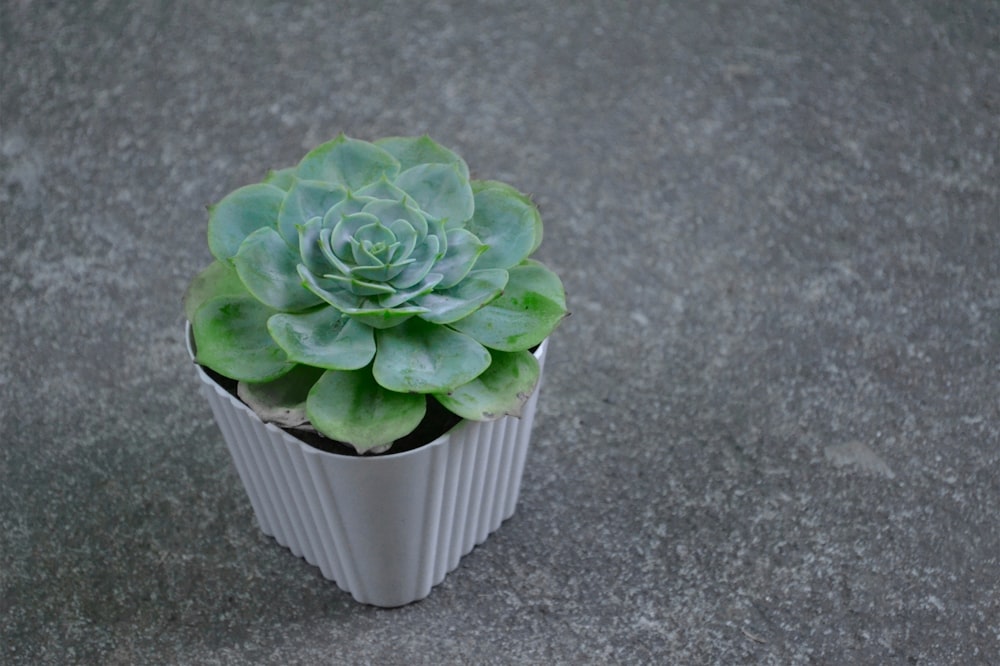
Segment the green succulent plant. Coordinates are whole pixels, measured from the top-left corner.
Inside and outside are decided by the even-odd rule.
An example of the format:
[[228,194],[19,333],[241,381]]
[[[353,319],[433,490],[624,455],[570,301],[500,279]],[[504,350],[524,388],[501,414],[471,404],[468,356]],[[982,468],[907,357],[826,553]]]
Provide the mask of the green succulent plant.
[[470,180],[468,166],[459,156],[426,137],[389,137],[370,143],[341,135],[309,152],[295,167],[271,172],[263,182],[238,188],[209,209],[208,244],[215,261],[192,281],[184,306],[193,331],[197,362],[239,383],[239,395],[265,420],[292,427],[308,426],[363,453],[382,452],[422,422],[430,395],[454,414],[473,420],[487,420],[518,412],[537,384],[540,368],[530,349],[542,342],[566,315],[565,293],[558,276],[530,257],[542,241],[542,221],[532,201],[510,186],[496,181]]

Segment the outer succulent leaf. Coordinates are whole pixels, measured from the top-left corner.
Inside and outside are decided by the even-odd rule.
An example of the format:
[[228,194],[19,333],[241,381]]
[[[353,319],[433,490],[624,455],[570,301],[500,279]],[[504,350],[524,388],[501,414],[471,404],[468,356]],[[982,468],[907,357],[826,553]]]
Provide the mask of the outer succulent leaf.
[[290,312],[300,311],[319,304],[322,300],[303,286],[296,270],[301,257],[284,242],[278,232],[271,228],[262,228],[252,233],[244,242],[233,261],[240,278],[251,294],[265,304],[278,310]]
[[482,373],[490,365],[490,353],[471,337],[450,329],[417,319],[410,319],[395,327],[376,331],[377,351],[373,367],[373,373],[377,382],[387,389],[398,392],[429,393],[448,392],[470,381]]
[[476,181],[471,184],[475,195],[475,211],[466,228],[480,239],[488,247],[476,264],[477,268],[509,268],[518,264],[529,256],[540,244],[542,236],[542,222],[538,210],[529,199],[508,185],[492,181]]
[[297,364],[293,370],[279,378],[269,382],[261,383],[238,382],[237,394],[263,421],[270,422],[283,427],[299,427],[309,423],[306,411],[306,401],[309,391],[325,370]]
[[278,213],[285,194],[283,190],[269,184],[255,184],[239,188],[225,197],[217,204],[211,207],[208,224],[208,242],[210,251],[219,260],[232,261],[244,240],[253,232],[264,227],[276,228]]
[[315,367],[336,370],[352,370],[362,368],[370,363],[376,351],[373,329],[350,318],[333,308],[322,308],[311,312],[299,314],[276,314],[267,321],[267,328],[271,336],[293,361]]
[[192,281],[185,295],[184,302],[185,315],[188,321],[192,321],[197,310],[202,304],[211,299],[222,296],[250,296],[234,269],[225,262],[215,261],[197,275]]
[[299,243],[298,227],[316,217],[323,218],[332,207],[345,199],[348,193],[342,186],[323,182],[296,180],[285,196],[278,215],[278,231],[287,242],[294,247]]
[[387,448],[392,442],[410,433],[419,425],[426,411],[426,398],[421,395],[392,392],[379,385],[373,378],[371,371],[366,368],[353,371],[328,371],[315,384],[309,394],[307,402],[307,414],[313,425],[327,437],[352,445],[360,453]]
[[536,387],[540,373],[538,361],[529,350],[517,352],[491,351],[492,361],[490,367],[477,378],[447,394],[435,394],[435,398],[448,410],[464,418],[479,421],[494,420],[505,415],[520,416],[522,407]]
[[469,182],[455,165],[435,164],[422,164],[401,172],[394,183],[415,200],[422,210],[433,217],[446,220],[449,227],[460,226],[472,216],[474,208],[474,198]]
[[295,175],[295,167],[291,167],[282,169],[269,171],[267,175],[261,182],[272,185],[286,192],[292,187],[296,180]]
[[432,163],[451,164],[457,165],[464,178],[469,179],[469,170],[465,161],[455,153],[437,143],[425,134],[419,137],[389,137],[375,141],[374,143],[396,157],[401,165],[401,170],[405,170],[420,164]]
[[251,297],[218,297],[205,302],[197,311],[191,323],[195,342],[197,362],[225,376],[239,381],[256,382],[271,381],[291,371],[295,365],[267,333],[266,322],[276,312]]
[[419,317],[425,321],[437,324],[449,324],[468,316],[488,303],[499,297],[508,281],[508,271],[501,269],[475,270],[457,285],[449,289],[438,289],[431,293],[414,298],[412,303],[427,308],[429,312]]
[[517,351],[528,349],[544,340],[566,315],[565,295],[563,286],[558,277],[541,263],[531,260],[527,260],[521,264],[509,270],[509,279],[503,294],[486,306],[466,317],[451,324],[452,327],[469,335],[487,347],[503,351]]
[[307,154],[296,168],[296,173],[299,178],[310,180],[319,180],[343,185],[352,190],[356,190],[386,177],[393,179],[399,172],[399,162],[390,154],[373,144],[364,141],[348,138],[342,134],[336,138],[319,146]]
[[443,275],[439,288],[449,288],[454,286],[464,279],[476,262],[478,258],[487,248],[476,236],[465,229],[457,228],[447,232],[447,249],[445,254],[435,265],[434,270]]

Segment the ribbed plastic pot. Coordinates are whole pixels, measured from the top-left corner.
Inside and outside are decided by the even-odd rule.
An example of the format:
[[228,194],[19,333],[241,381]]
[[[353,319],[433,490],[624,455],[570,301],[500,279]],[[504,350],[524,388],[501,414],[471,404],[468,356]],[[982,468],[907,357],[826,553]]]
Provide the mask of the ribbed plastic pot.
[[[523,408],[521,418],[506,417],[490,422],[463,421],[428,445],[402,453],[363,457],[347,456],[318,450],[272,424],[264,422],[195,364],[200,382],[263,532],[315,567],[358,601],[382,607],[399,606],[425,598],[466,555],[515,512],[541,382]],[[547,340],[534,353],[543,366]],[[194,346],[188,329],[189,351]]]

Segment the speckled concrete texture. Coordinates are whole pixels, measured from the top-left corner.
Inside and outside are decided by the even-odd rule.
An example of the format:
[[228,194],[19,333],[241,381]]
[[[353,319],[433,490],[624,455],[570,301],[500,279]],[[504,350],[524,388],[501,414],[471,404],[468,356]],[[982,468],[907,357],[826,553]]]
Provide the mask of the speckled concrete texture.
[[[0,661],[6,664],[623,663],[732,664],[998,664],[1000,653],[1000,5],[989,0],[676,2],[65,2],[0,1]],[[535,196],[547,225],[540,256],[564,277],[573,314],[555,334],[518,512],[422,602],[389,612],[360,605],[260,532],[182,347],[181,295],[191,275],[208,262],[205,206],[342,131],[362,139],[425,132],[464,155],[476,176],[505,180]]]

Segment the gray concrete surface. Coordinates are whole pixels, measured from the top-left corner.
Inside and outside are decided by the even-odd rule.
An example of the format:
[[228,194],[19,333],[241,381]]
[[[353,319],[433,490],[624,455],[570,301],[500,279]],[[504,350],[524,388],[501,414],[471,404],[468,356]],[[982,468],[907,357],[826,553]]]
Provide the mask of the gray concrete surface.
[[[1000,636],[1000,7],[996,2],[428,2],[0,2],[0,307],[0,661],[6,664],[623,663],[732,664],[999,664]],[[207,262],[205,205],[342,131],[360,138],[427,132],[466,157],[474,172],[532,191],[548,224],[540,256],[564,276],[574,315],[556,332],[519,511],[424,601],[392,612],[359,605],[259,532],[184,354],[180,297],[189,277]]]

